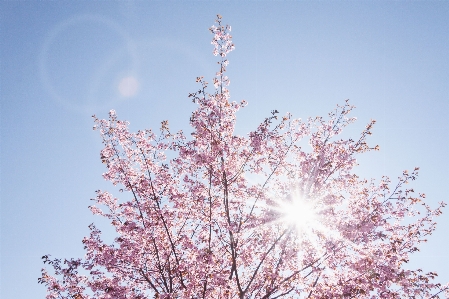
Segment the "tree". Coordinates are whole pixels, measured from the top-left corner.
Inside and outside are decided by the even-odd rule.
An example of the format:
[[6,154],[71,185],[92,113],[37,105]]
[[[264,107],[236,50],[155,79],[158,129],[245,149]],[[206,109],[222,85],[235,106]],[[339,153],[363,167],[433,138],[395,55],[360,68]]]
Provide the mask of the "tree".
[[434,210],[424,203],[425,194],[414,195],[413,189],[406,189],[404,185],[417,178],[418,167],[411,172],[404,171],[395,185],[385,176],[378,182],[359,178],[353,171],[357,154],[380,148],[367,145],[367,140],[375,121],[371,121],[357,139],[339,139],[339,133],[356,119],[348,117],[353,108],[347,101],[324,118],[318,117],[302,121],[288,114],[280,118],[277,109],[246,137],[234,135],[236,112],[247,103],[230,102],[226,72],[228,64],[227,54],[234,49],[230,36],[231,27],[223,26],[220,15],[210,29],[213,35],[214,55],[219,57],[219,70],[213,80],[214,92],[208,93],[208,83],[201,77],[196,78],[201,88],[188,96],[198,105],[189,120],[194,132],[189,140],[182,131],[173,134],[165,120],[157,134],[151,130],[128,132],[128,122],[118,119],[114,110],[110,111],[108,120],[95,118],[95,129],[100,131],[104,145],[100,158],[107,168],[104,178],[121,187],[128,200],[119,200],[106,191],[97,191],[91,211],[110,220],[117,236],[113,245],[107,245],[101,239],[101,232],[94,224],[90,224],[91,235],[84,238],[85,259],[52,259],[47,255],[42,259],[53,267],[54,275],[43,269],[39,281],[48,288],[47,298],[358,298],[435,298],[444,293],[449,297],[448,287],[432,282],[437,273],[404,269],[410,257],[435,229],[435,216],[440,215],[444,202]]

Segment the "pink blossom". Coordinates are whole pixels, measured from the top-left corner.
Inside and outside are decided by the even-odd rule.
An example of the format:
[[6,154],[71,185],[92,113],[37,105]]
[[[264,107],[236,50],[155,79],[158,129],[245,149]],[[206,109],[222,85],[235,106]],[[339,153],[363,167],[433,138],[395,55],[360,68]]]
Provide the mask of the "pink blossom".
[[354,171],[357,155],[379,149],[366,141],[376,121],[371,121],[356,139],[342,139],[338,135],[356,119],[349,116],[354,107],[347,101],[332,111],[327,118],[294,119],[290,112],[281,117],[276,109],[246,136],[235,135],[236,112],[248,102],[231,102],[226,73],[228,61],[225,57],[234,49],[230,33],[232,27],[221,25],[221,16],[217,16],[217,24],[211,27],[213,54],[220,57],[218,71],[213,79],[214,89],[210,94],[202,77],[197,78],[201,89],[188,95],[197,106],[190,119],[192,134],[190,139],[181,132],[171,132],[168,121],[162,121],[160,131],[144,130],[133,133],[128,130],[129,123],[118,119],[114,110],[110,111],[108,120],[93,117],[104,144],[100,157],[107,170],[102,176],[123,191],[121,200],[106,191],[98,191],[90,210],[109,221],[117,236],[111,245],[102,241],[102,232],[92,223],[89,235],[82,240],[86,254],[84,259],[52,259],[46,254],[42,260],[54,270],[51,275],[44,268],[38,281],[47,287],[47,298],[95,299],[100,298],[302,298],[429,298],[437,294],[449,297],[448,285],[434,283],[436,272],[423,273],[420,269],[406,270],[405,266],[419,246],[435,229],[435,217],[440,215],[445,203],[431,209],[425,202],[425,195],[406,188],[406,184],[417,178],[419,168],[404,173],[394,182],[384,176],[379,182],[359,178]]

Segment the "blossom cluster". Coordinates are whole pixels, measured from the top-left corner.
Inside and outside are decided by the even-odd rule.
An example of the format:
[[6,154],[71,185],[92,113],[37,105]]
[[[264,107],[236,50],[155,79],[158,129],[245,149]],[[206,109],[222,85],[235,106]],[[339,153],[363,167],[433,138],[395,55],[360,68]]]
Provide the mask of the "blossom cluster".
[[[406,265],[411,256],[435,229],[435,217],[441,214],[444,202],[434,209],[425,204],[425,194],[414,195],[414,190],[404,186],[418,177],[418,168],[402,174],[394,185],[387,176],[378,181],[359,178],[355,173],[356,155],[380,148],[366,143],[375,122],[371,121],[356,139],[342,139],[340,133],[356,119],[349,116],[354,107],[347,101],[329,114],[327,118],[294,119],[290,113],[280,117],[276,109],[253,131],[246,136],[235,135],[236,114],[247,102],[231,102],[228,88],[229,80],[226,74],[227,56],[234,48],[230,35],[231,27],[222,25],[218,15],[217,24],[211,27],[215,55],[220,57],[219,69],[214,79],[214,90],[209,94],[207,82],[201,76],[196,79],[202,88],[188,96],[198,106],[189,119],[193,132],[189,138],[182,132],[172,133],[167,121],[162,122],[159,132],[144,130],[133,133],[128,130],[129,123],[119,119],[112,109],[107,120],[94,117],[96,131],[100,132],[104,146],[99,156],[107,169],[102,177],[121,188],[122,200],[105,191],[98,190],[90,211],[109,220],[117,236],[112,244],[107,244],[101,239],[102,233],[94,224],[90,225],[91,234],[82,240],[87,254],[83,259],[52,259],[47,255],[42,259],[53,268],[53,275],[43,268],[39,282],[47,286],[47,299],[66,298],[84,299],[129,298],[364,298],[432,298],[444,294],[449,298],[448,287],[433,282],[437,273],[408,269]],[[296,207],[298,214],[291,214],[288,207]]]

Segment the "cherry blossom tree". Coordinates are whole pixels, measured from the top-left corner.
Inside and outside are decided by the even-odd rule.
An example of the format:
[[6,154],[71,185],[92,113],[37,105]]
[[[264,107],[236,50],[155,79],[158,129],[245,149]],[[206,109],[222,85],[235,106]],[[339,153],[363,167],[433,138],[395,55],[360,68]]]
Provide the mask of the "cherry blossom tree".
[[231,102],[228,87],[230,82],[226,74],[227,56],[234,48],[230,35],[231,27],[223,25],[220,15],[211,29],[214,55],[219,57],[219,69],[213,80],[213,92],[209,93],[208,83],[201,77],[196,78],[201,88],[188,96],[198,106],[189,119],[193,132],[188,138],[182,131],[173,133],[165,120],[159,131],[143,130],[132,134],[128,129],[129,123],[118,119],[112,109],[107,120],[94,117],[95,129],[100,132],[104,145],[100,158],[108,169],[102,176],[121,188],[122,200],[105,191],[97,191],[91,211],[109,220],[117,236],[111,246],[102,241],[101,232],[94,224],[90,224],[91,235],[82,239],[87,255],[82,259],[53,259],[46,255],[42,258],[53,270],[43,269],[39,282],[47,287],[47,298],[72,298],[76,299],[101,298],[328,298],[437,298],[443,295],[449,297],[448,286],[433,282],[437,273],[407,269],[409,258],[435,229],[435,217],[442,213],[443,202],[434,210],[425,203],[425,195],[406,188],[406,184],[418,178],[418,167],[410,172],[405,171],[393,184],[387,176],[378,181],[362,179],[354,173],[358,154],[379,149],[366,144],[375,121],[369,123],[356,139],[342,139],[339,134],[356,119],[348,116],[354,107],[347,101],[324,118],[294,119],[289,113],[281,117],[276,109],[253,131],[246,136],[239,136],[234,133],[237,111],[245,106],[246,102]]

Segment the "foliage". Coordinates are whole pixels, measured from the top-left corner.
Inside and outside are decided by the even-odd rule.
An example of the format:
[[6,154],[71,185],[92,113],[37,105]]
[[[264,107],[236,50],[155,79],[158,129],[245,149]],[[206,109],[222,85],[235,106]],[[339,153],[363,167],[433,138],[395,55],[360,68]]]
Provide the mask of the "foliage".
[[[87,252],[84,259],[59,260],[44,256],[44,262],[55,268],[53,277],[44,268],[39,282],[48,288],[47,298],[340,298],[432,298],[444,293],[447,287],[432,282],[436,274],[432,272],[426,274],[419,270],[408,270],[404,267],[410,257],[435,229],[435,217],[441,213],[442,203],[434,210],[424,203],[425,194],[414,195],[413,189],[406,189],[404,185],[418,177],[418,167],[411,172],[405,171],[395,185],[385,176],[378,182],[359,178],[353,171],[357,154],[379,149],[367,144],[366,139],[371,133],[374,120],[368,124],[358,139],[337,139],[343,128],[356,120],[348,116],[353,108],[347,101],[330,113],[328,118],[295,119],[289,114],[279,118],[277,109],[246,137],[234,134],[236,112],[247,103],[231,102],[226,74],[227,54],[235,48],[230,39],[231,26],[223,26],[219,15],[216,26],[209,28],[213,35],[214,55],[219,56],[219,70],[213,80],[214,92],[208,93],[207,83],[200,77],[196,79],[202,88],[188,96],[198,105],[190,119],[192,138],[188,139],[183,132],[171,133],[167,122],[163,121],[159,134],[147,129],[130,134],[127,122],[119,120],[112,109],[108,120],[93,118],[105,144],[100,156],[107,169],[104,178],[121,187],[128,200],[120,201],[107,191],[98,191],[91,211],[109,219],[118,236],[112,246],[101,241],[101,232],[94,224],[90,225],[91,234],[82,241]],[[302,149],[308,142],[310,149]]]

